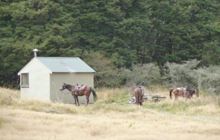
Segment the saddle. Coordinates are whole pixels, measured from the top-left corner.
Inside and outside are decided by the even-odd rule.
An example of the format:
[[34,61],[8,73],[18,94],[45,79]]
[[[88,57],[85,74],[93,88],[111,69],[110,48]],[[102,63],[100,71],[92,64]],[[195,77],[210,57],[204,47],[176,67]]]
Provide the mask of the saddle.
[[76,92],[79,93],[85,90],[86,89],[86,85],[81,85],[80,87],[77,83],[76,90]]

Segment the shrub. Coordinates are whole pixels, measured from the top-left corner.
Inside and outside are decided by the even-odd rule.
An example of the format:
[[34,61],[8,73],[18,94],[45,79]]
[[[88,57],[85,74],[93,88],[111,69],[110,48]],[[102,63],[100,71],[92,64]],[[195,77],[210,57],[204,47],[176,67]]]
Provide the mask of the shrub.
[[169,77],[170,81],[166,81],[167,85],[171,86],[187,86],[197,88],[200,90],[203,90],[209,93],[213,94],[220,94],[220,68],[219,66],[199,67],[198,66],[198,65],[200,62],[196,60],[191,60],[193,61],[188,61],[183,64],[168,63],[165,65],[169,68],[168,69],[167,77]]
[[135,84],[139,84],[144,81],[144,85],[146,86],[158,83],[160,83],[161,79],[159,67],[156,65],[152,63],[148,63],[150,64],[138,65],[134,65],[132,68],[132,70],[127,69],[123,69],[121,72],[122,78],[123,76],[126,80],[126,84],[129,85]]
[[195,70],[197,67],[199,63],[199,61],[195,60],[191,60],[193,61],[188,61],[182,64],[170,63],[166,63],[166,67],[168,68],[168,72],[166,76],[167,76],[170,81],[166,81],[166,84],[174,86],[184,86],[197,87],[197,79],[198,75],[196,71]]
[[209,93],[214,93],[220,95],[220,67],[218,66],[208,66],[210,67],[201,68],[197,70],[196,71],[198,76],[197,80],[198,86],[199,89],[204,90]]
[[[91,52],[85,56],[85,58],[86,62],[90,65],[96,70],[95,79],[95,86],[102,87],[118,87],[124,84],[123,82],[124,80],[122,76],[119,71],[120,70],[116,68],[111,60],[103,55],[105,53],[101,54],[100,52]],[[97,61],[94,61],[95,60]]]

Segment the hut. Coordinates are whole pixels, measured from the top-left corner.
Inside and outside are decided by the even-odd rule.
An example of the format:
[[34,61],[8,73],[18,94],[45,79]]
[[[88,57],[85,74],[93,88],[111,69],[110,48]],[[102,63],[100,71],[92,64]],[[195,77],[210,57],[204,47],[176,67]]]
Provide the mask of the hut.
[[[95,70],[93,69],[82,60],[77,57],[38,57],[36,56],[26,64],[18,73],[20,77],[20,85],[21,99],[34,99],[48,101],[68,103],[74,103],[74,100],[71,94],[67,91],[61,91],[59,90],[64,83],[73,84],[86,84],[92,87],[94,86],[94,78]],[[81,96],[79,99],[80,103],[85,103],[86,101],[85,96]],[[90,103],[94,101],[91,93],[90,98]]]

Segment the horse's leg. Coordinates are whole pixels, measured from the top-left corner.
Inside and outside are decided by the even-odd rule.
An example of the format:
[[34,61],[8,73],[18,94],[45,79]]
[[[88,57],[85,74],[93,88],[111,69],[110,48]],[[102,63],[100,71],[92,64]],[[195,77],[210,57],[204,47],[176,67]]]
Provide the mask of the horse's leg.
[[139,99],[138,95],[135,95],[135,101],[136,99],[135,103],[138,104],[139,104]]
[[77,104],[79,106],[80,106],[78,98],[78,96],[76,96]]
[[73,95],[75,103],[76,107],[77,106],[76,95]]
[[176,93],[175,96],[174,100],[175,102],[178,98],[178,95]]
[[186,100],[188,100],[192,98],[192,96],[191,95],[187,95]]
[[[91,92],[91,88],[90,91],[86,94],[87,106],[89,103],[89,98],[92,91]],[[94,99],[94,98],[93,97],[93,99]]]
[[143,99],[141,94],[140,96],[139,94],[139,103],[141,107],[142,105],[142,101],[143,103],[142,99]]
[[137,98],[136,94],[134,94],[135,100],[135,104],[137,104]]
[[140,106],[142,106],[142,101],[140,101]]
[[140,97],[141,96],[137,95],[137,105],[140,105]]
[[86,105],[90,104],[89,103],[89,97],[90,96],[86,95]]
[[141,105],[142,105],[141,95],[138,95],[138,104]]

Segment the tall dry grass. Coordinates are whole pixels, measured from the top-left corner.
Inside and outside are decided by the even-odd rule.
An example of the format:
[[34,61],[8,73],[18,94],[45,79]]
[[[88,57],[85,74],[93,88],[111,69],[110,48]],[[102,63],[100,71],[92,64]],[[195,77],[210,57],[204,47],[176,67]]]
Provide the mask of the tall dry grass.
[[[128,88],[121,88],[109,89],[105,88],[101,89],[97,89],[98,99],[96,103],[86,106],[82,105],[79,107],[70,104],[54,103],[19,99],[19,92],[15,90],[0,88],[0,140],[18,140],[22,139],[27,140],[63,140],[82,139],[101,140],[106,139],[110,140],[121,139],[128,139],[132,140],[143,139],[152,139],[156,140],[165,139],[176,140],[177,137],[180,140],[192,139],[209,140],[216,140],[220,139],[220,127],[219,108],[218,101],[215,97],[202,95],[199,99],[194,99],[191,101],[180,100],[175,103],[168,99],[157,103],[148,101],[144,103],[143,107],[136,106],[128,103],[130,96]],[[166,88],[156,86],[148,89],[153,94],[167,95]]]
[[127,102],[129,98],[129,95],[126,89],[100,89],[97,91],[98,95],[98,100],[95,104],[91,104],[87,106],[83,105],[83,103],[80,107],[76,107],[76,106],[72,104],[54,103],[35,100],[21,100],[19,97],[19,91],[2,88],[0,88],[0,105],[12,108],[17,108],[36,111],[41,112],[54,113],[59,114],[63,114],[67,113],[71,114],[82,113],[93,113],[96,111],[104,111],[102,112],[110,111],[127,112],[132,111],[136,108],[132,106],[130,107],[127,106]]
[[136,108],[139,111],[122,113],[120,112],[98,112],[91,114],[55,114],[31,111],[5,108],[0,110],[0,114],[6,122],[4,122],[0,128],[0,139],[3,140],[42,140],[70,140],[74,139],[87,140],[104,140],[102,139],[111,140],[141,140],[148,139],[159,140],[163,139],[176,140],[177,137],[180,140],[196,139],[203,140],[218,140],[220,137],[220,120],[214,117],[196,118],[187,116],[180,116],[151,112],[145,112],[140,108]]
[[[98,99],[95,103],[87,106],[83,105],[77,107],[71,104],[55,103],[38,101],[34,100],[19,100],[19,93],[17,90],[13,90],[2,88],[0,88],[0,106],[6,106],[12,108],[17,108],[42,112],[61,114],[91,113],[94,113],[98,111],[105,112],[113,111],[120,112],[132,112],[136,110],[136,106],[128,103],[128,101],[131,97],[131,92],[129,88],[105,88],[97,89]],[[159,102],[145,101],[142,109],[150,109],[162,112],[175,113],[173,114],[184,113],[191,115],[200,114],[212,115],[215,114],[220,114],[220,96],[214,95],[209,95],[205,93],[201,93],[200,98],[193,98],[192,100],[188,100],[180,99],[176,101],[169,99],[168,95],[168,91],[165,87],[157,86],[152,86],[146,89],[148,94],[166,96],[166,99]]]
[[178,114],[176,113],[192,115],[201,114],[207,115],[220,114],[220,96],[218,95],[209,94],[203,91],[200,91],[200,96],[199,98],[195,97],[193,99],[189,99],[187,100],[183,98],[181,98],[176,101],[173,101],[175,100],[169,98],[169,93],[167,88],[162,86],[157,86],[152,86],[148,88],[152,91],[152,95],[159,95],[166,96],[166,100],[156,103],[152,102],[145,102],[144,106],[145,108],[154,109],[158,111],[173,113]]
[[[38,101],[34,100],[19,100],[19,91],[10,89],[0,88],[0,106],[6,106],[12,108],[17,108],[37,111],[42,112],[62,114],[69,113],[69,114],[84,113],[93,113],[98,111],[107,112],[111,111],[122,112],[131,112],[137,110],[135,105],[128,104],[128,101],[131,97],[131,90],[128,88],[114,88],[106,89],[108,88],[97,89],[98,97],[98,101],[93,104],[87,106],[83,105],[77,107],[71,104],[55,103]],[[177,114],[185,113],[190,115],[201,114],[207,115],[220,114],[220,96],[214,95],[209,95],[202,92],[199,98],[193,98],[192,100],[188,100],[180,99],[176,101],[170,100],[168,96],[168,92],[164,87],[158,86],[152,86],[145,90],[148,94],[166,96],[166,99],[156,103],[149,101],[145,101],[143,109],[151,109],[163,112],[173,113]]]

